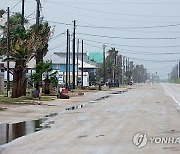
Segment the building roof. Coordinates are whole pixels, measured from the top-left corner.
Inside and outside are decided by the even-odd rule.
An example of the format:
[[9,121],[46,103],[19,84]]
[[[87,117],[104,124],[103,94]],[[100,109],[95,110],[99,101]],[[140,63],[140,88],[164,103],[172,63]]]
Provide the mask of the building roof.
[[[30,69],[31,69],[35,68],[36,62],[36,60],[34,58],[32,59],[27,63],[27,67]],[[10,61],[9,64],[9,68],[11,69],[15,67],[15,62]],[[4,63],[4,67],[7,68],[7,62],[4,62],[3,59],[0,59],[0,63]]]
[[[66,62],[66,56],[63,56],[66,54],[58,54],[58,55],[53,52],[48,52],[44,58],[45,61],[50,60],[51,60],[53,64],[64,64],[65,66]],[[35,68],[36,62],[35,58],[31,59],[27,64],[28,68],[31,69]],[[85,69],[86,68],[97,68],[96,65],[91,64],[84,61],[83,64]],[[80,69],[82,66],[82,62],[80,58],[78,61],[78,65]],[[15,66],[15,62],[10,62],[10,68],[14,68]],[[6,62],[2,62],[4,63],[4,67],[7,68],[7,64]],[[70,64],[72,64],[72,59],[70,59]],[[3,59],[0,59],[0,61],[1,63]],[[75,62],[76,62],[77,65],[77,58]]]
[[102,63],[103,61],[103,53],[101,52],[89,52],[89,56],[90,60],[92,60],[98,63]]
[[[60,56],[56,54],[53,52],[48,52],[44,58],[44,60],[51,60],[53,64],[66,64],[66,57],[62,56]],[[70,64],[72,64],[72,60],[70,58]]]
[[[97,66],[97,63],[89,59],[89,57],[85,51],[83,54],[83,61],[87,63],[92,65]],[[64,57],[65,59],[66,55],[66,52],[54,52],[55,54],[61,57]],[[78,59],[81,60],[82,60],[82,54],[80,51],[78,54]],[[72,51],[70,54],[70,58],[72,59]],[[77,54],[75,54],[75,57],[77,57]]]

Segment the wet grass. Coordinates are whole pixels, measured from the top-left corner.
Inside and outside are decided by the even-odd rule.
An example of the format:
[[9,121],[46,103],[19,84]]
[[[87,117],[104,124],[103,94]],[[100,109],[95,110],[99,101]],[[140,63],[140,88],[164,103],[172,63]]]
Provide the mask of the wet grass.
[[0,103],[10,104],[14,104],[19,102],[23,102],[23,99],[21,98],[13,98],[2,96],[0,96]]
[[2,96],[0,96],[0,103],[3,104],[27,104],[31,105],[36,103],[36,101],[50,101],[56,99],[56,97],[50,96],[42,96],[40,100],[39,98],[34,98],[29,96],[25,96],[18,98],[14,98]]

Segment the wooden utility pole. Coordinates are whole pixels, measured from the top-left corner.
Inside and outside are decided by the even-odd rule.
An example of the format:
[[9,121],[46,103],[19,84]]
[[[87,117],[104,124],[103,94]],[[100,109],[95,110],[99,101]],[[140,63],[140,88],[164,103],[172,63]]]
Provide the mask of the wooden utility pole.
[[79,48],[79,40],[78,38],[77,45],[77,87],[78,85],[78,60]]
[[24,6],[25,0],[22,0],[22,12],[21,21],[21,25],[24,25],[24,11],[25,7]]
[[73,72],[72,70],[73,76],[73,87],[71,88],[75,89],[75,41],[76,27],[76,20],[74,20],[74,27],[73,40]]
[[180,60],[178,63],[178,78],[180,78]]
[[105,86],[106,80],[106,69],[105,66],[106,68],[105,61],[105,51],[106,45],[103,45],[103,83]]
[[67,29],[67,47],[66,51],[67,49],[66,54],[66,84],[65,85],[67,90],[68,88],[68,63],[69,53],[68,55],[69,51],[69,29]]
[[123,81],[123,85],[124,84],[125,78],[125,56],[123,56],[123,79],[122,77]]
[[11,96],[10,95],[10,77],[9,75],[10,71],[9,64],[9,59],[10,45],[10,29],[9,16],[10,12],[9,14],[9,6],[7,9],[7,97]]
[[35,0],[37,1],[36,8],[36,23],[37,29],[39,25],[40,13],[40,0]]
[[113,74],[114,80],[113,78],[114,82],[114,88],[116,85],[116,74],[117,60],[117,56],[115,52],[114,59],[114,67],[113,72],[114,70]]
[[130,61],[128,57],[128,71],[130,71]]
[[128,71],[128,59],[126,57],[126,74]]
[[122,60],[122,55],[120,53],[120,60],[119,58],[120,62],[120,83],[123,84],[123,67],[122,62],[123,58]]
[[70,56],[71,52],[70,54],[71,46],[71,39],[70,41],[71,37],[69,33],[69,38],[68,36],[69,40],[68,46],[69,44],[68,50],[69,48],[68,54],[68,58],[69,56],[68,61],[68,67],[69,65],[68,71],[69,69],[68,74],[68,78],[69,82],[68,80],[69,86],[69,90],[71,86],[70,87],[71,83],[71,69],[70,65],[71,67],[70,62]]
[[83,65],[84,58],[83,60],[84,47],[84,43],[82,39],[82,67],[81,80],[81,85],[83,88],[83,71],[84,73],[83,68],[84,70]]
[[[39,27],[40,13],[40,0],[35,0],[37,1],[36,12],[36,34],[38,34]],[[37,49],[36,54],[36,66],[39,62],[43,61],[43,54],[41,50],[39,49]],[[37,81],[36,86],[36,90],[39,90],[40,88],[41,85],[42,87],[42,77],[41,75],[41,80],[39,84]]]

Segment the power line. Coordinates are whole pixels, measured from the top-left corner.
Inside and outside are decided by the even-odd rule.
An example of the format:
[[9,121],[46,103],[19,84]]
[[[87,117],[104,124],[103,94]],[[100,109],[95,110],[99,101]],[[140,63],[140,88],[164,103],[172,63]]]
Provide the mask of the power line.
[[63,25],[72,26],[73,24],[66,23],[53,21],[47,20],[42,20],[44,21],[57,24]]
[[[99,19],[112,21],[116,21],[117,23],[117,21],[126,22],[131,22],[135,23],[133,22],[144,23],[154,23],[152,24],[159,23],[180,23],[176,21],[170,22],[163,21],[165,22],[161,21],[163,22],[158,21],[154,21],[144,20],[127,20],[116,18],[110,18],[104,17],[100,16],[102,17],[94,16],[87,15],[75,13],[73,11],[73,13],[62,11],[60,12],[62,13],[69,14],[78,16],[79,18],[81,16],[95,19]],[[50,9],[52,8],[48,8],[48,7],[45,9]]]
[[77,33],[77,34],[89,36],[98,37],[108,38],[115,39],[130,39],[137,40],[144,39],[148,40],[146,39],[151,40],[159,40],[159,39],[164,40],[168,40],[172,39],[170,40],[179,39],[180,37],[176,37],[172,38],[173,37],[168,37],[154,38],[134,38],[130,37],[132,38],[128,37],[130,38],[121,37],[111,36],[99,35],[93,34],[81,33]]
[[145,5],[176,5],[180,4],[179,2],[161,2],[163,3],[157,2],[102,2],[104,3],[96,2],[97,3],[89,2],[70,2],[64,1],[58,2],[60,1],[56,2],[58,1],[53,1],[49,2],[45,1],[46,3],[61,4],[66,4],[64,3],[68,4],[71,3],[69,4],[84,5],[115,5],[119,4],[120,5],[125,4],[125,5],[129,4],[128,5],[130,4],[135,5],[133,4],[138,5],[142,5],[140,4]]
[[150,34],[155,33],[157,34],[158,33],[176,33],[174,34],[180,33],[180,31],[150,31],[140,30],[142,31],[138,30],[122,30],[124,31],[136,33],[152,33]]
[[73,8],[87,11],[100,13],[107,14],[111,14],[125,16],[129,16],[144,17],[151,17],[160,18],[158,17],[165,18],[169,17],[173,18],[171,17],[179,18],[180,16],[161,16],[155,15],[157,16],[149,15],[141,15],[135,14],[137,15],[133,14],[126,14],[113,12],[109,12],[96,10],[84,8],[73,6],[64,4],[60,4],[63,6]]
[[[120,53],[125,53],[130,54],[128,53],[138,55],[138,54],[145,55],[167,55],[180,54],[180,52],[166,52],[168,53],[164,52],[159,53],[145,52],[139,51],[135,50],[137,51],[132,50],[122,49],[117,48],[115,49],[119,50]],[[95,47],[101,49],[102,49],[102,47],[93,45],[88,43],[83,43],[89,46]],[[126,51],[128,52],[125,52]]]
[[34,14],[35,16],[35,11],[32,12],[32,13],[25,17],[28,18]]
[[57,46],[51,48],[48,50],[53,50],[59,48],[67,43],[65,42],[63,42],[63,43]]
[[[180,26],[180,23],[176,24],[164,25],[154,26],[150,26],[136,27],[112,27],[98,26],[81,25],[79,24],[75,26],[87,28],[91,28],[106,29],[116,30],[129,29],[147,29],[160,28],[175,27]],[[43,21],[45,21],[58,24],[63,25],[72,26],[72,24],[60,22],[45,20]]]
[[88,28],[93,28],[108,29],[115,30],[130,29],[147,29],[160,28],[175,27],[180,26],[179,22],[178,24],[163,25],[155,26],[150,26],[136,27],[110,27],[100,26],[96,26],[82,25],[78,25],[76,26]]
[[61,33],[57,35],[53,37],[52,37],[50,41],[53,41],[60,37],[64,35],[66,33]]
[[[167,55],[180,54],[180,52],[170,52],[164,53],[166,52],[160,53],[154,53],[150,52],[152,53],[148,52],[139,52],[141,51],[137,52],[129,52],[130,51],[132,50],[128,50],[124,49],[119,52],[126,53],[136,54],[147,55]],[[126,51],[129,51],[127,52],[123,52]],[[123,50],[124,50],[124,51],[123,51]]]
[[103,44],[108,44],[114,46],[126,47],[130,47],[143,48],[171,48],[180,47],[180,45],[172,46],[142,46],[132,45],[128,45],[120,44],[122,45],[118,44],[110,43],[106,42],[96,41],[87,39],[83,39],[86,41],[98,43]]
[[[153,62],[160,63],[172,62],[179,61],[179,59],[173,60],[168,60],[162,61],[156,60],[142,59],[132,57],[128,57],[128,58],[136,60],[145,61]],[[126,55],[126,57],[127,57],[127,56]]]
[[11,12],[21,1],[21,0],[17,2],[10,10]]

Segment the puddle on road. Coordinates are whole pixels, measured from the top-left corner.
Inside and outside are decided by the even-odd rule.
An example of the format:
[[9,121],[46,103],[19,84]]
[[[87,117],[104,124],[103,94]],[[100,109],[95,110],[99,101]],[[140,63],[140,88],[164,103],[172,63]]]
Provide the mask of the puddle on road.
[[95,101],[99,101],[110,97],[110,95],[106,95],[106,96],[101,97],[95,100]]
[[[26,121],[17,123],[1,124],[0,125],[0,145],[2,145],[10,142],[18,138],[35,132],[39,131],[43,129],[50,128],[53,123],[54,125],[55,121],[48,121],[50,122],[46,121],[50,118],[58,115],[58,113],[51,113],[51,114],[44,116],[44,118],[38,120]],[[78,105],[76,106],[72,106],[65,109],[67,111],[69,111],[83,108],[86,105]],[[96,99],[88,102],[91,103],[95,103],[98,101],[106,99],[110,97],[111,97],[111,95],[107,95]],[[110,94],[120,94],[128,91],[117,91]]]
[[90,103],[94,104],[92,103],[97,103],[97,101],[103,100],[109,98],[113,95],[121,94],[129,91],[126,90],[121,90],[123,91],[116,91],[109,94],[111,95],[107,95],[94,100],[88,102]]
[[122,94],[124,92],[120,91],[115,92],[111,93],[112,94]]
[[43,129],[50,128],[51,126],[49,125],[54,124],[54,121],[45,122],[49,119],[48,118],[58,115],[57,113],[52,113],[48,115],[47,114],[44,118],[37,120],[27,121],[16,123],[4,124],[0,124],[0,145],[2,145],[10,142],[18,138],[35,132],[39,131]]
[[83,105],[77,105],[79,106],[74,106],[66,108],[66,111],[74,110],[83,108],[85,106]]
[[[10,142],[20,137],[36,132],[47,128],[51,128],[51,125],[55,123],[55,121],[48,121],[48,119],[58,115],[58,113],[52,113],[48,115],[46,115],[42,118],[38,120],[27,121],[21,122],[16,123],[0,124],[0,145],[2,145]],[[77,105],[79,106],[74,106],[67,108],[66,107],[66,111],[68,111],[82,108],[85,106],[83,105]]]
[[128,92],[128,90],[124,90],[122,91],[117,91],[110,93],[112,94],[116,94],[114,95],[118,94],[121,94],[127,92]]

